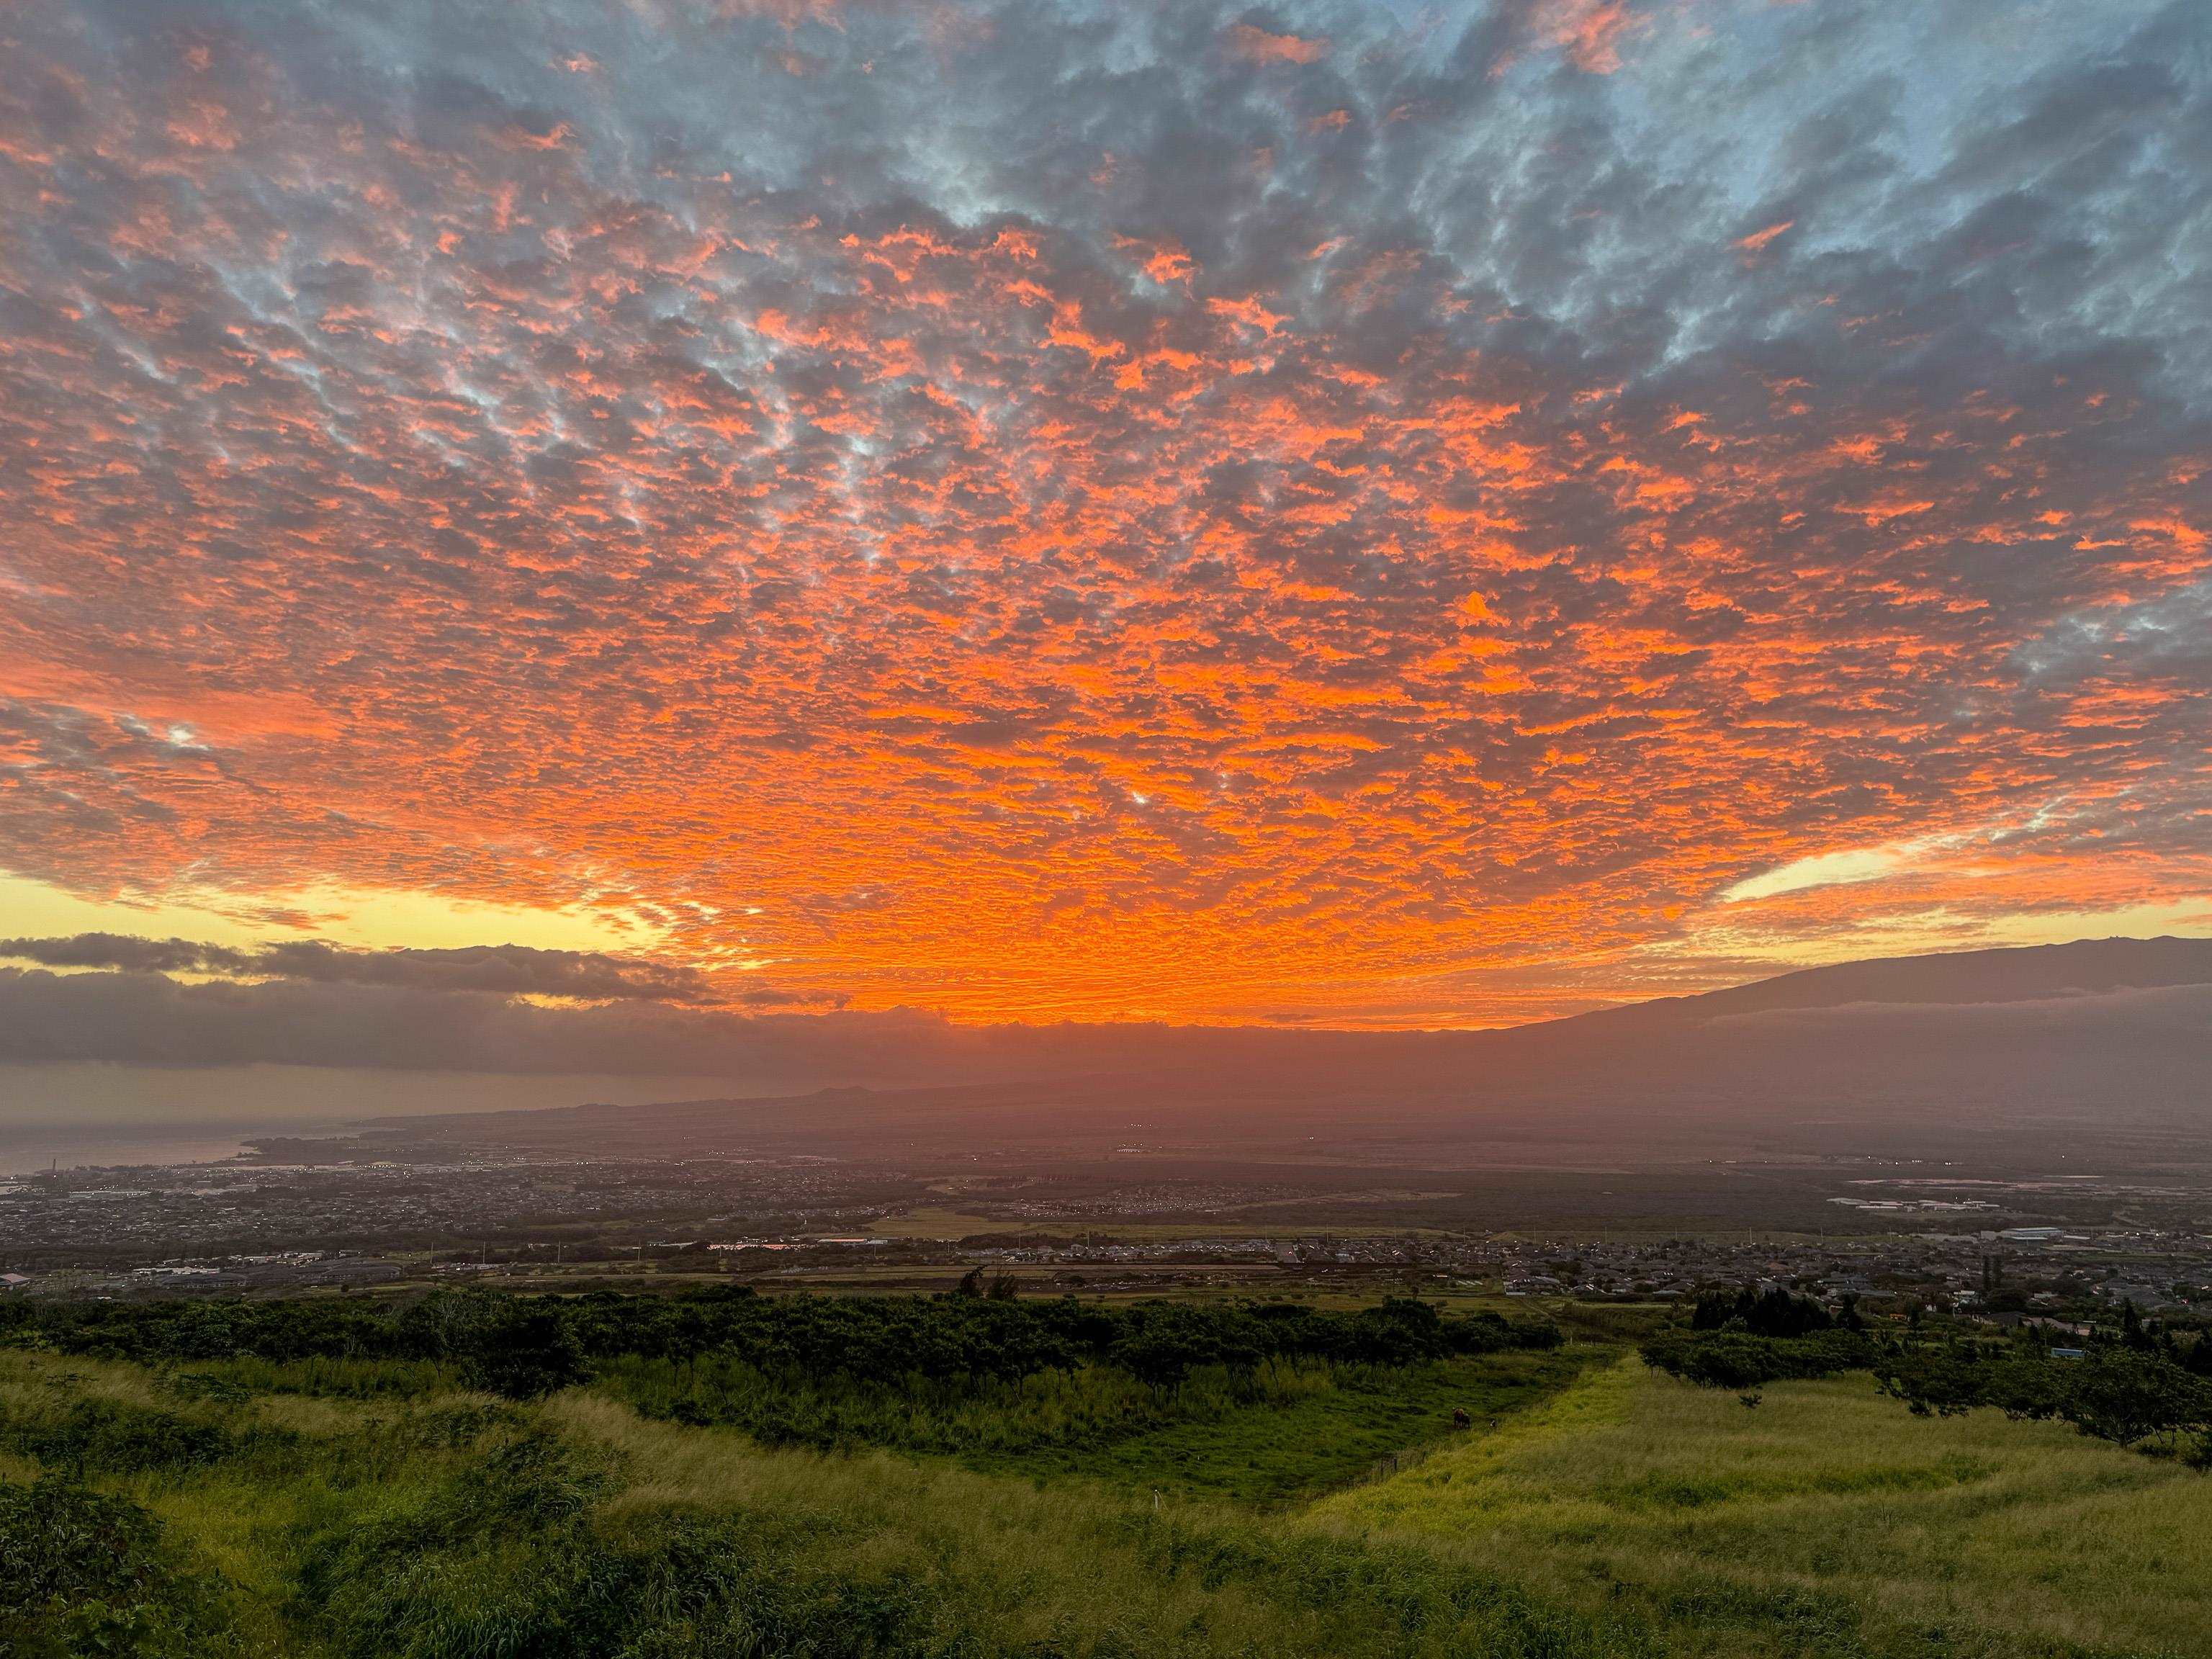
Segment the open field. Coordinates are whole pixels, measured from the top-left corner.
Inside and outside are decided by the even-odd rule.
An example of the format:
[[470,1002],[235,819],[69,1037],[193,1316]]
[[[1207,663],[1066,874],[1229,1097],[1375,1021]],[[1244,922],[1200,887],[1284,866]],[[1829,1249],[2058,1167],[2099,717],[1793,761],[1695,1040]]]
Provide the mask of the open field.
[[870,1235],[888,1238],[955,1241],[967,1237],[1021,1231],[1024,1224],[1012,1218],[997,1218],[935,1206],[920,1206],[871,1223],[865,1231]]
[[1623,1358],[1491,1435],[1441,1453],[1401,1475],[1322,1501],[1310,1513],[1316,1522],[1371,1536],[1419,1536],[1471,1568],[1574,1590],[1583,1604],[1630,1597],[1662,1609],[1741,1608],[1744,1627],[1711,1652],[1773,1653],[1771,1622],[1856,1629],[1867,1652],[2033,1652],[2051,1643],[2179,1654],[2212,1652],[2212,1479],[2048,1425],[2010,1422],[1992,1411],[1939,1419],[1909,1417],[1860,1377],[1767,1385],[1755,1409],[1726,1392],[1694,1389]]
[[[222,1585],[218,1634],[204,1644],[118,1645],[117,1652],[392,1656],[788,1654],[840,1656],[1364,1656],[1472,1653],[1588,1659],[1621,1652],[1595,1622],[1499,1583],[1437,1575],[1425,1553],[1295,1533],[1231,1507],[1152,1499],[1109,1485],[979,1474],[947,1460],[766,1449],[730,1432],[652,1422],[587,1389],[525,1408],[453,1393],[367,1403],[271,1396],[220,1406],[180,1400],[176,1387],[136,1366],[0,1356],[0,1400],[16,1441],[56,1432],[88,1403],[127,1430],[91,1456],[94,1482],[159,1516],[179,1565]],[[17,1455],[0,1472],[20,1480],[33,1465]]]
[[1143,1432],[1092,1443],[1041,1447],[1019,1452],[971,1455],[964,1462],[982,1471],[1090,1480],[1172,1495],[1279,1506],[1362,1478],[1385,1461],[1419,1456],[1453,1439],[1452,1412],[1464,1409],[1477,1423],[1503,1418],[1552,1396],[1601,1356],[1586,1346],[1551,1353],[1510,1353],[1349,1378],[1208,1418],[1164,1424]]
[[[1097,1360],[1002,1382],[739,1382],[732,1419],[714,1417],[714,1359],[608,1358],[592,1377],[533,1403],[471,1391],[453,1358],[178,1358],[137,1364],[72,1353],[0,1348],[0,1565],[55,1562],[103,1535],[126,1571],[16,1636],[0,1583],[0,1653],[45,1659],[100,1651],[172,1659],[296,1655],[310,1659],[727,1659],[787,1654],[870,1659],[2186,1659],[2212,1652],[2212,1478],[2046,1424],[1912,1417],[1862,1376],[1767,1385],[1756,1407],[1645,1369],[1626,1347],[1655,1310],[1587,1308],[1565,1345],[1376,1365],[1309,1358],[1151,1386]],[[764,1425],[747,1387],[781,1390],[781,1416]]]
[[[1432,1234],[1437,1230],[1419,1224],[1351,1220],[1332,1213],[1324,1225],[1311,1219],[1299,1224],[1273,1219],[1241,1222],[1232,1219],[1133,1220],[1111,1214],[1078,1219],[1004,1215],[994,1217],[935,1206],[919,1206],[868,1224],[862,1231],[884,1238],[954,1241],[970,1237],[1012,1234],[1067,1241],[1104,1237],[1117,1240],[1206,1239],[1291,1240],[1311,1237],[1322,1230],[1335,1238],[1418,1237]],[[1277,1204],[1230,1206],[1226,1213],[1263,1212]]]

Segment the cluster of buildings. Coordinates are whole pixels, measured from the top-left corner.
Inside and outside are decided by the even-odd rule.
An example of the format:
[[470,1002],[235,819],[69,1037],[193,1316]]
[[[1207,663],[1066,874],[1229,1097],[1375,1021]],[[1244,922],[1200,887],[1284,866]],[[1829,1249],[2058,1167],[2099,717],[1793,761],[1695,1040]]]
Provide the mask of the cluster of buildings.
[[[2212,1221],[2154,1227],[2108,1220],[2045,1225],[1984,1196],[1853,1195],[1837,1200],[1858,1232],[1616,1232],[1581,1238],[1437,1225],[1267,1226],[1261,1218],[1297,1202],[1261,1185],[1159,1180],[1054,1193],[1035,1178],[951,1196],[989,1209],[968,1237],[920,1239],[896,1218],[946,1202],[947,1188],[916,1174],[804,1158],[666,1161],[483,1156],[446,1161],[292,1164],[257,1162],[46,1175],[0,1182],[0,1295],[256,1293],[504,1274],[720,1273],[783,1282],[922,1286],[969,1268],[1013,1274],[1037,1288],[1136,1289],[1171,1285],[1233,1285],[1256,1292],[1303,1282],[1421,1288],[1502,1288],[1508,1295],[1624,1302],[1678,1301],[1710,1288],[1763,1282],[1836,1301],[1850,1295],[1887,1308],[1919,1306],[2004,1320],[2088,1317],[2126,1300],[2145,1312],[2212,1311]],[[1893,1229],[1864,1231],[1872,1217],[1894,1212]],[[1358,1214],[1388,1210],[1363,1193]]]
[[1850,1240],[1698,1235],[1656,1239],[1602,1237],[1572,1241],[1431,1232],[1234,1237],[1212,1237],[1012,1241],[961,1249],[958,1259],[999,1270],[1164,1269],[1212,1267],[1275,1269],[1304,1277],[1391,1275],[1420,1281],[1500,1288],[1508,1295],[1605,1302],[1671,1301],[1745,1283],[1778,1285],[1836,1304],[1849,1296],[1878,1305],[1916,1306],[2011,1321],[2111,1308],[2128,1300],[2147,1313],[2212,1307],[2212,1233],[2022,1227],[1873,1237]]
[[1774,1283],[1835,1303],[1849,1297],[2012,1320],[2039,1313],[2112,1307],[2130,1300],[2141,1310],[2166,1312],[2212,1303],[2212,1231],[2018,1227],[1894,1235],[1845,1241],[1781,1237],[1736,1240],[1709,1237],[1644,1242],[1601,1240],[1578,1244],[1477,1243],[1465,1252],[1467,1267],[1499,1278],[1509,1293],[1626,1301],[1680,1298],[1715,1285]]
[[799,1225],[848,1212],[851,1180],[811,1160],[781,1164],[634,1160],[554,1161],[517,1158],[428,1163],[376,1160],[330,1166],[246,1162],[119,1170],[75,1170],[0,1182],[0,1268],[21,1274],[68,1268],[104,1268],[117,1273],[177,1262],[244,1261],[261,1267],[275,1253],[314,1250],[340,1254],[452,1250],[526,1237],[577,1256],[598,1250],[617,1260],[646,1236],[706,1221]]

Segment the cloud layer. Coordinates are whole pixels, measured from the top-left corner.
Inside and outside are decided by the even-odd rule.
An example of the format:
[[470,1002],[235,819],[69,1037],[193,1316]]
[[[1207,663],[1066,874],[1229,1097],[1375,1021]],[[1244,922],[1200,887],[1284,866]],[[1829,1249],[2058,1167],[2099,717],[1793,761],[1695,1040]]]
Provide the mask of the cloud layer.
[[[2042,1047],[2064,1048],[2069,1030],[2101,1033],[2081,1048],[2090,1069],[2115,1059],[2114,1030],[2129,1040],[2151,1030],[2185,1037],[2193,1054],[2211,1043],[2212,940],[2093,940],[2038,950],[1970,952],[1820,969],[1687,999],[1668,999],[1502,1032],[1346,1032],[1128,1024],[963,1026],[910,1009],[816,1013],[695,1008],[635,995],[546,1006],[441,975],[410,973],[422,952],[392,952],[380,972],[182,983],[158,969],[205,970],[209,950],[177,942],[152,947],[132,966],[123,940],[6,941],[0,954],[82,969],[106,954],[107,970],[64,973],[0,967],[0,1063],[89,1060],[131,1065],[245,1065],[722,1077],[750,1085],[867,1082],[916,1085],[1146,1073],[1249,1094],[1254,1085],[1370,1089],[1381,1099],[1413,1091],[1524,1090],[1559,1069],[1562,1058],[1618,1072],[1625,1087],[1703,1040],[1720,1052],[1756,1048],[1760,1031],[1887,1030],[1871,1048],[1887,1054],[1909,1035],[2001,1030],[2017,1048],[2023,1031],[2040,1026]],[[2195,1069],[2185,1077],[2186,1097],[2202,1102]]]
[[330,881],[524,903],[620,905],[734,999],[761,970],[800,995],[984,1017],[1505,1020],[1867,931],[1970,939],[2004,917],[2187,903],[2209,892],[2204,629],[2212,605],[2212,15],[2201,4],[1529,0],[1459,8],[641,0],[630,6],[29,0],[0,30],[0,865],[94,894],[193,882],[252,894]]
[[1282,1153],[1295,1164],[1358,1146],[1412,1168],[1438,1156],[1493,1169],[1534,1158],[1686,1158],[1781,1148],[1921,1158],[1996,1155],[2002,1167],[2120,1169],[2186,1158],[2204,1139],[2204,1078],[2212,1061],[2212,940],[2161,939],[1958,954],[1812,970],[1758,985],[1499,1031],[1389,1032],[1115,1025],[962,1025],[907,1011],[750,1014],[631,1001],[547,1007],[478,991],[291,980],[181,984],[155,972],[0,970],[0,1080],[37,1119],[103,1096],[109,1066],[165,1067],[137,1096],[165,1100],[225,1085],[230,1110],[276,1102],[294,1118],[382,1095],[415,1115],[434,1097],[465,1107],[468,1091],[512,1106],[520,1077],[553,1099],[651,1099],[653,1076],[694,1104],[525,1112],[490,1124],[416,1125],[414,1131],[629,1155],[727,1155],[734,1147],[778,1148],[877,1161],[1038,1152],[1079,1157],[1128,1144],[1211,1157]]
[[183,940],[93,933],[64,938],[0,939],[0,960],[26,961],[47,967],[173,975],[292,979],[323,984],[350,984],[598,1001],[645,1000],[678,1004],[711,1003],[726,1000],[701,974],[687,966],[596,953],[508,945],[441,949],[345,950],[319,940],[284,941],[262,947],[238,948]]

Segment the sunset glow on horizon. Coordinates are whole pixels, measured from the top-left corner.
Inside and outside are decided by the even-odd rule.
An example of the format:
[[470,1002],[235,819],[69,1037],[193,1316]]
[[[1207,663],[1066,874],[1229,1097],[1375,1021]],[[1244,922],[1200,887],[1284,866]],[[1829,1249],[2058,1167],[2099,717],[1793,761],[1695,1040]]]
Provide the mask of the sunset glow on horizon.
[[931,1010],[959,1020],[1497,1025],[1851,957],[2212,927],[2212,13],[2178,3],[1881,6],[1869,0],[1519,0],[1463,7],[641,0],[625,7],[29,0],[1,15],[0,936],[103,931],[236,944],[307,937],[364,948],[507,944],[644,955],[695,971],[738,1008]]

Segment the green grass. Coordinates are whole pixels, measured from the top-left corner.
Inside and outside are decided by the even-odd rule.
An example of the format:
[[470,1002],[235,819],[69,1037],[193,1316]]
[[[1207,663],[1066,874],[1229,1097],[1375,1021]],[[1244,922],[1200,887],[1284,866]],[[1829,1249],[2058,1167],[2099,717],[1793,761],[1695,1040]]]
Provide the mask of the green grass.
[[1097,1486],[978,1474],[943,1458],[765,1449],[738,1435],[647,1420],[605,1395],[578,1389],[533,1407],[447,1394],[427,1401],[183,1400],[164,1381],[128,1365],[0,1356],[0,1395],[10,1424],[44,1431],[90,1399],[221,1432],[211,1460],[88,1472],[94,1484],[164,1522],[169,1549],[225,1603],[224,1646],[116,1651],[448,1659],[506,1654],[540,1659],[782,1655],[1115,1659],[1496,1655],[1500,1659],[1607,1659],[1624,1652],[1603,1626],[1508,1584],[1433,1573],[1422,1556],[1322,1539],[1286,1540],[1269,1522],[1185,1501],[1157,1510],[1146,1498]]
[[[1770,1385],[1757,1408],[1578,1346],[1411,1369],[1371,1391],[1337,1376],[1097,1442],[930,1454],[766,1446],[741,1433],[646,1418],[603,1389],[574,1389],[536,1406],[499,1402],[416,1373],[387,1385],[358,1369],[223,1374],[224,1388],[119,1364],[0,1352],[0,1483],[38,1478],[41,1449],[66,1451],[92,1486],[159,1523],[142,1546],[206,1592],[205,1606],[118,1637],[117,1654],[375,1659],[733,1659],[792,1653],[890,1659],[2175,1659],[2212,1654],[2212,1479],[2044,1424],[1912,1418],[1862,1378]],[[76,1626],[24,1638],[0,1610],[0,1653],[73,1653]],[[1373,1465],[1406,1447],[1426,1454],[1394,1474]],[[1455,1403],[1476,1418],[1469,1434],[1440,1428]],[[24,1559],[52,1553],[27,1534]]]
[[1334,1367],[1322,1386],[1271,1397],[1244,1409],[1218,1412],[1090,1443],[1042,1446],[1017,1452],[971,1454],[963,1461],[979,1470],[1062,1478],[1087,1478],[1146,1491],[1273,1506],[1347,1484],[1454,1439],[1453,1411],[1465,1409],[1479,1427],[1529,1406],[1569,1384],[1596,1355],[1587,1347],[1547,1352],[1508,1352],[1395,1370]]
[[976,1471],[1055,1479],[1091,1479],[1146,1490],[1273,1505],[1318,1493],[1450,1437],[1455,1408],[1482,1423],[1520,1409],[1565,1386],[1603,1350],[1585,1346],[1562,1352],[1515,1351],[1399,1367],[1273,1360],[1246,1374],[1206,1368],[1175,1389],[1146,1385],[1116,1369],[1091,1364],[1005,1382],[954,1381],[877,1388],[775,1379],[734,1360],[684,1363],[629,1357],[603,1366],[600,1389],[656,1419],[741,1430],[769,1443],[830,1449],[867,1446],[952,1456]]
[[1584,1606],[1639,1605],[1668,1626],[1706,1630],[1711,1653],[1893,1654],[2212,1653],[2212,1480],[2043,1423],[2013,1423],[1991,1412],[1946,1419],[1915,1419],[1878,1395],[1867,1377],[1768,1385],[1756,1409],[1725,1392],[1698,1389],[1626,1361],[1595,1373],[1495,1435],[1443,1453],[1398,1477],[1325,1500],[1310,1511],[1313,1523],[1362,1534],[1425,1539],[1445,1558],[1478,1571],[1553,1584]]
[[419,1398],[456,1386],[457,1367],[425,1361],[318,1358],[284,1362],[246,1358],[219,1361],[192,1362],[179,1366],[172,1375],[179,1392],[216,1399],[274,1394],[365,1400],[387,1397]]

